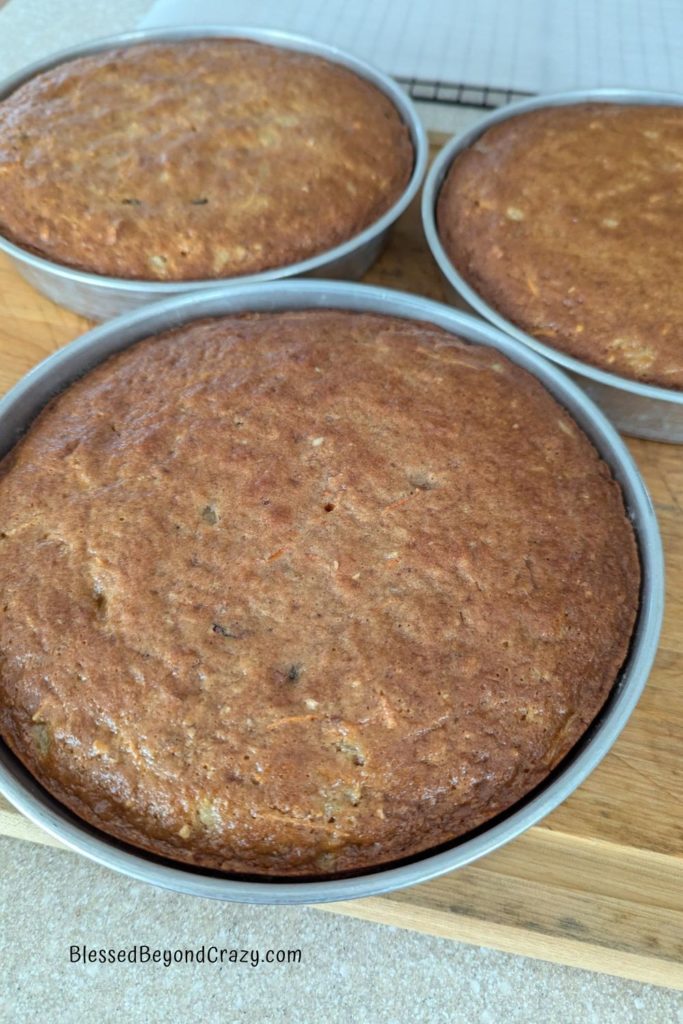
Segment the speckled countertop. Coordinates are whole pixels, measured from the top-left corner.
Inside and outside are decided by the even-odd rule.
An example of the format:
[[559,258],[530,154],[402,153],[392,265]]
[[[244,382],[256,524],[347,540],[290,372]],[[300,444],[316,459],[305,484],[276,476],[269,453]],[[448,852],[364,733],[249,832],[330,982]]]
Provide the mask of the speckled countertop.
[[[683,995],[669,991],[341,917],[313,909],[256,907],[224,904],[177,895],[133,882],[66,852],[8,839],[0,840],[0,884],[1,930],[0,1019],[16,1024],[117,1024],[197,1022],[204,1024],[267,1024],[308,1022],[387,1024],[519,1024],[590,1024],[675,1024],[683,1019]],[[70,964],[70,947],[130,949],[135,943],[161,949],[215,947],[240,950],[301,949],[301,964],[171,964]]]
[[[0,1020],[13,1024],[62,1024],[200,1021],[204,1023],[318,1021],[400,1024],[417,1020],[432,1024],[542,1024],[559,1020],[572,1024],[683,1024],[683,994],[346,918],[307,908],[274,908],[221,904],[157,890],[123,878],[65,851],[2,837],[0,849]],[[96,1],[0,0],[0,78],[42,55],[92,37],[133,28],[151,0],[120,0],[112,5]],[[163,951],[203,948],[264,953],[268,950],[301,950],[301,963],[163,963]],[[71,946],[124,950],[143,945],[160,950],[161,963],[70,963]],[[430,127],[453,131],[479,116],[476,111],[423,109]]]

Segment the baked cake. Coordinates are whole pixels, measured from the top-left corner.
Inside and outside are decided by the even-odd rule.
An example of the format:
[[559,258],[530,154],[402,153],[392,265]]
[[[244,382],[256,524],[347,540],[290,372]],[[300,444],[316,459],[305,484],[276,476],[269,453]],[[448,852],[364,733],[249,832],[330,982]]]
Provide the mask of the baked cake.
[[172,43],[151,43],[110,50],[64,63],[31,79],[0,103],[0,232],[15,243],[49,259],[79,269],[119,278],[166,280],[213,279],[247,274],[304,260],[344,242],[371,225],[399,199],[411,178],[414,156],[408,129],[390,99],[372,84],[345,67],[319,57],[246,40],[218,38]]
[[491,307],[535,338],[574,357],[624,377],[676,389],[683,389],[683,294],[680,283],[683,266],[680,238],[683,227],[683,107],[585,103],[537,110],[515,116],[492,127],[454,160],[437,201],[437,222],[443,245],[457,270]]
[[581,736],[608,696],[627,654],[639,600],[639,558],[620,488],[584,433],[536,379],[494,350],[466,343],[427,323],[330,310],[232,316],[202,320],[138,343],[95,368],[51,402],[0,466],[0,734],[51,794],[99,829],[146,850],[193,865],[250,875],[315,877],[376,867],[451,841],[511,806],[545,778]]

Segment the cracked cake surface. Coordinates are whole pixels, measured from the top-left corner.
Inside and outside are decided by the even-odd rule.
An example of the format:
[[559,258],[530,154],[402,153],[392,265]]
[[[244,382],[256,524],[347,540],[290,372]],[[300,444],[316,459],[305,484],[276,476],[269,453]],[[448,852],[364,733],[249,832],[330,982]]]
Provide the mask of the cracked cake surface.
[[680,236],[683,225],[683,107],[642,104],[588,103],[543,108],[520,114],[487,129],[478,140],[454,159],[437,200],[437,224],[444,247],[455,268],[491,307],[541,342],[602,369],[627,378],[675,389],[683,389],[683,305]]
[[412,174],[414,155],[408,129],[391,100],[374,85],[347,68],[316,56],[243,39],[205,39],[170,43],[147,43],[109,50],[63,63],[32,78],[0,103],[0,232],[13,242],[51,260],[83,270],[119,278],[162,280],[216,279],[255,273],[305,260],[345,242],[375,222],[400,198]]
[[639,559],[620,488],[582,430],[536,379],[492,349],[469,344],[425,322],[324,309],[203,319],[137,343],[97,366],[51,401],[0,465],[0,733],[37,779],[77,815],[123,841],[178,861],[255,876],[316,877],[377,866],[447,843],[509,807],[546,777],[598,714],[626,657],[639,601]]

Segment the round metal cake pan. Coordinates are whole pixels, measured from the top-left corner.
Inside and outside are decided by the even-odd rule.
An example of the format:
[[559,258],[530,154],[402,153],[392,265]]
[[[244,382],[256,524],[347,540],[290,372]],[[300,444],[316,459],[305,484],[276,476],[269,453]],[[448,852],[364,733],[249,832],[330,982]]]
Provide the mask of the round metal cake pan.
[[601,713],[571,752],[544,783],[509,810],[458,841],[403,862],[341,878],[312,881],[243,880],[170,862],[123,844],[83,822],[47,793],[0,741],[0,791],[16,808],[70,847],[100,863],[141,880],[186,893],[232,901],[293,904],[333,901],[374,895],[419,883],[463,866],[499,847],[542,819],[570,795],[609,751],[638,701],[655,656],[663,611],[664,568],[658,525],[648,492],[622,439],[592,401],[561,370],[518,341],[499,332],[486,323],[444,305],[393,290],[336,282],[299,281],[214,289],[201,294],[181,297],[131,312],[94,329],[44,360],[0,400],[0,456],[9,451],[48,400],[103,359],[143,338],[202,317],[241,312],[331,308],[380,313],[431,323],[473,343],[491,346],[536,376],[566,409],[589,436],[622,487],[628,513],[636,533],[642,572],[640,606],[629,655]]
[[484,117],[468,130],[450,140],[439,153],[428,174],[422,195],[422,221],[429,246],[457,304],[463,303],[495,326],[559,365],[570,374],[623,432],[637,437],[683,444],[683,391],[642,383],[602,370],[540,341],[512,323],[486,302],[481,296],[460,274],[447,255],[437,230],[436,207],[442,184],[454,160],[492,126],[524,113],[546,107],[563,106],[586,102],[683,106],[683,94],[616,89],[600,89],[587,91],[575,91],[535,97],[507,105]]
[[414,153],[413,170],[409,181],[401,196],[379,219],[345,242],[305,260],[252,274],[220,279],[185,281],[161,281],[115,278],[72,268],[36,254],[0,235],[0,250],[5,252],[25,279],[52,300],[92,320],[101,321],[146,304],[176,295],[194,293],[211,287],[265,282],[284,278],[305,276],[354,280],[359,279],[378,258],[392,226],[418,193],[427,164],[428,146],[426,134],[411,100],[396,82],[376,68],[334,47],[283,31],[221,26],[191,26],[176,28],[142,30],[103,38],[59,52],[30,65],[0,84],[0,102],[36,75],[71,60],[115,48],[150,42],[179,42],[192,39],[213,38],[247,39],[324,58],[349,69],[375,86],[391,100],[409,131]]

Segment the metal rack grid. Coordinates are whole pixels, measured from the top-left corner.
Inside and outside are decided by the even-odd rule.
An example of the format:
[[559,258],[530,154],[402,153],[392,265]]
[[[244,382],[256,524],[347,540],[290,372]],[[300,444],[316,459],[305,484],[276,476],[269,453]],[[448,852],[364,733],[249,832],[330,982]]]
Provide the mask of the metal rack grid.
[[414,100],[456,105],[470,106],[486,109],[493,109],[504,105],[514,100],[523,99],[534,93],[467,84],[424,80],[399,76],[397,80]]

